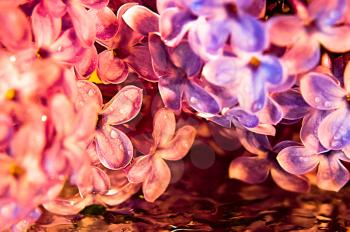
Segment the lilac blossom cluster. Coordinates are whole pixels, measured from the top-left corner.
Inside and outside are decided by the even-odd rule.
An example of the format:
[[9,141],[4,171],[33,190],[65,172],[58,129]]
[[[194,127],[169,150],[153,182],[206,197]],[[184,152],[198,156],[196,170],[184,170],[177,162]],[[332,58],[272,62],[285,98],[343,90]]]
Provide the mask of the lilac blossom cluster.
[[[350,162],[350,63],[342,71],[343,75],[333,75],[329,57],[321,54],[350,52],[350,2],[345,0],[332,0],[290,1],[292,14],[266,16],[266,0],[157,0],[155,12],[144,6],[142,1],[76,0],[13,0],[0,2],[0,105],[0,226],[20,231],[39,218],[43,208],[56,214],[75,215],[90,204],[119,205],[141,189],[146,201],[153,202],[166,191],[171,179],[171,171],[167,162],[180,160],[187,154],[195,140],[197,127],[189,122],[175,123],[185,114],[208,124],[213,123],[235,132],[246,152],[232,160],[228,172],[229,176],[252,184],[264,182],[270,174],[278,186],[289,191],[306,192],[310,189],[310,176],[316,175],[316,185],[324,190],[338,191],[349,181],[349,172],[342,162]],[[301,136],[273,143],[277,125],[281,128],[296,128]],[[142,127],[142,120],[150,123]],[[68,187],[76,191],[66,193]]]

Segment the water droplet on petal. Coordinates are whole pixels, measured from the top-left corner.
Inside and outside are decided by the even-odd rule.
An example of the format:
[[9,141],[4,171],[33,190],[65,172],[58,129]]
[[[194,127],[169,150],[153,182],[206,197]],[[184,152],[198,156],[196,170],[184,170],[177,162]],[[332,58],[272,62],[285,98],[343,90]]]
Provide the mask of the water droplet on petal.
[[92,89],[91,88],[88,92],[89,97],[90,96],[93,96],[95,93],[96,92]]
[[9,58],[10,61],[12,62],[16,62],[16,57],[13,55],[12,54]]
[[57,49],[58,52],[61,52],[62,50],[62,46],[59,46]]
[[198,102],[197,98],[193,97],[190,97],[190,102],[194,104],[198,103]]
[[41,121],[44,122],[48,121],[47,120],[47,116],[46,115],[42,115],[41,117]]
[[318,97],[315,97],[315,102],[318,103],[322,100]]
[[334,137],[335,141],[334,139],[331,143],[331,146],[334,148],[340,147],[342,144],[339,140],[336,140]]
[[329,101],[325,101],[324,104],[325,107],[331,107],[332,105],[333,104]]
[[252,108],[253,112],[256,112],[261,110],[263,106],[261,103],[257,102],[253,104]]
[[114,130],[111,130],[110,135],[112,139],[114,139],[118,137],[118,133]]

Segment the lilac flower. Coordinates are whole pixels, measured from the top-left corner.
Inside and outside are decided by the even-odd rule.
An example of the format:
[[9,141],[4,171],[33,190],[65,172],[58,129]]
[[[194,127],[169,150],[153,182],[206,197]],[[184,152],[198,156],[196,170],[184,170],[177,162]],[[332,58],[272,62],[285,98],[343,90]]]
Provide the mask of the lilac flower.
[[240,58],[225,56],[210,61],[203,67],[203,74],[206,80],[213,84],[230,90],[231,94],[237,97],[240,107],[248,112],[255,113],[261,110],[266,106],[270,104],[274,104],[272,100],[268,98],[268,93],[270,89],[274,89],[285,82],[285,74],[282,66],[278,58],[271,56],[259,54],[243,54]]
[[272,178],[278,186],[289,191],[302,192],[307,192],[310,188],[308,180],[304,177],[299,175],[293,175],[283,170],[276,161],[276,154],[282,149],[291,145],[287,140],[275,145],[272,149],[266,135],[260,135],[244,130],[237,129],[237,133],[242,144],[247,150],[246,154],[233,160],[229,167],[229,174],[230,178],[238,179],[251,184],[256,184],[264,182],[271,172]]
[[97,103],[100,109],[98,119],[95,137],[96,150],[100,161],[106,168],[114,170],[123,168],[129,164],[133,156],[133,147],[131,142],[125,133],[113,126],[120,125],[129,121],[135,117],[141,109],[142,101],[142,90],[134,86],[127,86],[123,88],[107,103],[102,106],[102,96],[100,91],[97,86],[87,81],[78,81],[79,94],[76,103],[77,108],[85,107],[86,103],[91,101]]
[[175,132],[176,126],[175,115],[171,110],[163,108],[163,109],[158,110],[154,117],[152,138],[153,136],[153,143],[148,152],[144,155],[136,158],[136,161],[132,165],[128,173],[128,178],[131,183],[143,183],[142,189],[146,200],[153,203],[166,189],[170,182],[171,176],[170,169],[164,160],[170,160],[174,161],[179,160],[186,155],[193,143],[196,135],[196,129],[188,125],[182,127]]
[[302,96],[309,105],[318,110],[326,111],[328,115],[323,116],[322,120],[319,125],[317,134],[321,143],[326,149],[333,150],[338,150],[342,149],[350,143],[350,128],[347,122],[350,114],[348,108],[348,99],[349,91],[350,65],[348,64],[344,73],[344,89],[340,86],[338,81],[332,76],[326,74],[315,72],[311,72],[303,76],[300,81],[300,87]]
[[162,99],[165,106],[174,110],[181,110],[183,96],[184,96],[188,104],[194,109],[199,112],[212,114],[219,113],[220,108],[216,100],[199,85],[196,83],[196,79],[202,67],[202,63],[199,57],[195,55],[186,41],[182,41],[180,44],[173,48],[169,48],[164,44],[159,35],[152,33],[149,37],[149,46],[153,67],[156,74],[159,78],[158,87]]
[[306,9],[300,1],[295,1],[296,5],[297,15],[279,16],[271,18],[267,23],[269,30],[271,42],[279,46],[287,46],[288,48],[282,59],[287,66],[289,74],[294,74],[304,72],[309,70],[316,66],[320,58],[320,45],[324,46],[327,50],[334,52],[344,52],[350,50],[350,27],[340,21],[345,13],[345,0],[333,0],[329,1],[319,0],[312,0]]
[[[153,71],[148,46],[144,44],[140,44],[143,35],[136,32],[140,27],[140,25],[134,25],[134,17],[144,17],[148,24],[157,21],[158,17],[154,14],[149,15],[149,10],[145,12],[144,8],[139,9],[140,7],[133,3],[128,3],[120,7],[114,20],[118,22],[118,29],[116,33],[113,37],[97,40],[108,49],[98,54],[97,74],[104,83],[111,83],[115,84],[123,82],[127,77],[129,67],[139,74],[142,78],[153,82],[158,80]],[[129,13],[124,17],[128,20],[127,22],[134,27],[135,31],[130,28],[125,22],[122,17],[127,12]],[[154,29],[154,26],[149,27]]]

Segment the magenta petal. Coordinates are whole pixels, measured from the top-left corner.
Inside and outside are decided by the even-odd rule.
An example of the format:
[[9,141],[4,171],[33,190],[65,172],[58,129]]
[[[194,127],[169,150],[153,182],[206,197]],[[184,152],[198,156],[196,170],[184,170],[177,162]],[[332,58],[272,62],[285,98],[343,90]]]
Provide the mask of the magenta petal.
[[288,191],[299,192],[308,192],[310,188],[310,185],[308,179],[304,177],[300,176],[293,175],[285,171],[278,167],[273,167],[271,170],[271,175],[276,184],[282,188]]
[[256,184],[264,182],[268,176],[270,169],[270,163],[268,160],[256,157],[240,157],[235,159],[230,163],[229,170],[229,177],[232,178],[238,179],[251,184]]
[[318,137],[318,129],[322,120],[330,113],[326,111],[322,111],[314,110],[304,117],[302,124],[302,126],[300,132],[300,138],[304,145],[306,147],[318,153],[326,151],[327,149],[322,146]]
[[196,136],[196,129],[191,126],[187,125],[177,130],[175,137],[164,146],[157,150],[156,155],[162,157],[163,159],[176,161],[181,159],[187,154],[191,147],[193,143]]
[[91,140],[94,134],[96,128],[96,124],[98,120],[98,110],[100,109],[98,105],[96,105],[92,102],[88,102],[87,104],[84,104],[84,107],[80,108],[80,110],[76,116],[75,121],[75,125],[76,125],[73,133],[74,137],[77,141],[80,141]]
[[7,48],[11,50],[18,50],[28,48],[30,48],[32,40],[31,29],[30,24],[25,14],[18,8],[11,8],[9,9],[5,9],[0,11],[0,20],[2,24],[0,28],[0,42]]
[[96,38],[102,40],[107,40],[113,38],[116,34],[118,30],[118,22],[117,18],[114,13],[110,8],[106,7],[103,8],[99,10],[90,10],[89,13],[90,17],[94,17],[95,18],[96,28]]
[[84,47],[88,47],[93,45],[96,35],[96,27],[94,18],[90,17],[87,10],[82,6],[76,3],[71,3],[73,4],[69,4],[68,11],[68,12],[70,16],[76,33],[79,40]]
[[331,113],[326,117],[324,118],[319,127],[318,132],[318,136],[322,145],[326,148],[333,150],[339,150],[346,146],[346,145],[350,143],[350,126],[349,122],[350,118],[350,114],[349,109],[345,108],[341,108]]
[[116,170],[123,168],[129,164],[133,156],[133,147],[128,137],[121,131],[117,129],[110,126],[105,125],[102,129],[96,132],[96,150],[98,155],[101,162],[105,167],[109,169]]
[[317,174],[317,185],[322,189],[333,191],[338,191],[348,182],[349,178],[349,173],[347,169],[343,165],[340,161],[338,157],[341,152],[334,152],[329,155],[325,155],[321,158]]
[[[300,87],[301,93],[306,102],[310,105],[317,109],[322,110],[330,110],[338,108],[344,104],[344,98],[346,94],[344,90],[329,76],[321,73],[310,72],[302,77],[300,81]],[[325,90],[325,85],[327,87]]]
[[85,50],[82,56],[85,57],[79,61],[75,64],[75,69],[79,74],[80,75],[84,77],[88,77],[90,75],[95,71],[97,64],[98,57],[95,45],[90,47],[85,49]]
[[98,54],[98,60],[97,73],[100,78],[103,82],[109,83],[118,84],[126,80],[128,73],[128,68],[124,61],[114,56],[113,51],[106,50]]
[[97,86],[93,83],[88,81],[83,80],[79,80],[78,82],[77,80],[78,95],[75,102],[75,107],[78,109],[82,108],[88,103],[96,103],[99,107],[100,108],[102,107],[103,101],[101,92]]
[[140,75],[140,77],[148,81],[155,82],[159,81],[159,77],[154,73],[151,59],[148,47],[144,46],[135,46],[131,48],[130,49],[130,54],[125,60],[132,69]]
[[175,133],[176,125],[175,115],[172,111],[172,110],[166,108],[162,108],[158,110],[154,116],[153,123],[153,131],[152,135],[154,140],[154,145],[156,146],[163,147],[168,144],[170,140],[174,137]]
[[141,108],[142,102],[142,89],[135,86],[130,85],[124,87],[107,103],[106,103],[101,112],[101,113],[105,118],[107,124],[112,125],[116,125],[124,123],[129,121],[135,117],[139,112]]
[[170,8],[168,9],[167,9],[161,13],[159,23],[160,21],[159,30],[160,28],[160,33],[162,37],[169,46],[174,46],[178,44],[184,36],[186,33],[190,25],[192,24],[189,23],[197,18],[188,12],[180,10],[176,8]]
[[183,77],[179,77],[175,76],[175,77],[170,76],[166,76],[159,79],[158,86],[159,92],[161,96],[163,102],[165,106],[174,110],[178,110],[181,109],[182,105],[182,97],[184,90],[184,82]]
[[52,16],[60,18],[66,13],[66,8],[67,8],[65,3],[61,0],[42,0],[43,4],[47,9]]
[[147,155],[140,157],[136,158],[136,160],[132,165],[127,175],[128,180],[132,183],[140,183],[144,181],[150,173],[152,169],[153,155]]
[[282,58],[282,61],[287,69],[288,74],[296,74],[300,73],[305,72],[315,67],[318,63],[320,59],[320,47],[318,42],[314,38],[310,38],[306,36],[301,36],[298,40],[293,43],[290,49],[286,51]]
[[160,195],[164,193],[166,189],[170,182],[171,176],[170,170],[168,166],[164,160],[160,158],[154,158],[153,161],[152,166],[152,170],[143,184],[143,188],[142,186],[144,196],[146,201],[150,202],[154,202]]
[[105,193],[110,189],[111,185],[109,177],[103,170],[97,167],[92,167],[92,174],[91,172],[93,183],[93,193],[105,194],[103,193]]
[[346,52],[350,50],[350,27],[349,25],[345,25],[343,26],[332,27],[326,28],[324,32],[323,30],[321,33],[317,34],[317,38],[319,39],[321,44],[328,50],[332,52],[340,53],[342,52]]
[[90,8],[96,9],[100,9],[104,7],[108,7],[107,6],[109,2],[109,0],[79,0],[81,4],[83,4],[85,7]]
[[73,130],[74,121],[75,115],[73,105],[67,98],[65,95],[61,94],[57,94],[49,101],[50,115],[55,125],[58,135],[63,136],[70,135],[70,134]]
[[37,47],[47,47],[51,45],[51,43],[55,41],[59,35],[61,31],[61,19],[50,15],[48,11],[44,8],[42,4],[38,4],[34,9],[31,18],[33,32],[35,39],[35,40]]
[[280,151],[277,157],[277,160],[281,167],[288,172],[297,175],[304,174],[309,172],[313,170],[318,164],[322,155],[315,154],[315,151],[313,151],[301,146],[292,146],[284,149]]
[[147,8],[143,6],[137,5],[135,5],[128,9],[122,16],[126,24],[130,27],[135,31],[145,36],[148,36],[148,33],[153,32],[158,32],[159,30],[159,15],[151,11]]
[[276,16],[278,17],[273,17],[268,20],[267,23],[268,32],[272,43],[278,46],[287,46],[291,45],[299,39],[304,31],[303,24],[302,20],[298,17],[294,16]]
[[343,72],[344,86],[347,93],[350,93],[350,63],[349,61],[345,67],[344,74]]

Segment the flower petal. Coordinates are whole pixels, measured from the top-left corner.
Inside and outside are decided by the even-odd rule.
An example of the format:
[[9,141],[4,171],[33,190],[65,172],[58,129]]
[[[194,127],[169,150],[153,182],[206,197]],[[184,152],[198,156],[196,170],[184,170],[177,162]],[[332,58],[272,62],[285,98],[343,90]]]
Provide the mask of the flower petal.
[[311,150],[315,151],[315,153],[320,153],[326,151],[327,149],[322,146],[318,137],[318,130],[322,120],[330,113],[326,111],[322,111],[314,110],[304,117],[302,124],[302,126],[300,132],[300,138],[304,145],[306,147]]
[[75,115],[73,105],[64,94],[55,94],[51,99],[49,103],[50,115],[54,123],[56,131],[59,136],[66,136],[73,132],[73,130]]
[[85,50],[83,54],[84,59],[82,59],[75,64],[75,69],[78,73],[79,75],[83,77],[87,77],[92,74],[95,70],[97,65],[98,58],[97,51],[95,46],[91,46],[91,47],[85,49]]
[[58,37],[61,31],[61,19],[50,15],[46,8],[44,8],[42,4],[38,4],[33,10],[31,18],[32,27],[35,40],[37,47],[41,48],[42,47],[47,47],[51,45],[51,43],[55,41]]
[[201,113],[204,113],[215,114],[220,112],[221,108],[219,104],[215,99],[214,97],[209,94],[206,90],[199,85],[189,80],[185,86],[185,95],[187,103],[195,110]]
[[277,85],[281,83],[283,79],[284,73],[284,69],[283,71],[282,65],[278,58],[273,56],[265,55],[260,58],[260,64],[256,74],[259,78],[266,80],[270,85]]
[[255,17],[260,18],[264,17],[266,9],[266,0],[237,0],[236,3],[239,9],[240,9],[246,13],[247,13]]
[[229,170],[229,177],[232,178],[238,179],[251,184],[256,184],[261,183],[265,181],[269,174],[270,168],[270,163],[268,160],[259,158],[257,157],[240,157],[235,159],[230,163]]
[[85,7],[90,8],[96,9],[100,9],[107,6],[109,2],[109,0],[80,0],[80,3],[84,5]]
[[100,78],[103,82],[115,84],[117,84],[121,83],[126,80],[128,73],[128,68],[124,61],[114,56],[113,51],[106,50],[100,53],[99,52],[98,58],[97,73]]
[[308,6],[308,12],[311,18],[313,18],[317,23],[319,27],[323,28],[332,26],[340,20],[344,14],[345,9],[347,8],[343,6],[346,5],[346,1],[342,0],[334,0],[330,1],[326,0],[315,0],[310,2]]
[[[302,77],[300,81],[300,87],[301,93],[306,102],[313,107],[320,110],[330,110],[338,108],[344,104],[345,91],[329,76],[321,73],[310,72]],[[324,87],[327,86],[327,88]]]
[[265,106],[261,111],[257,112],[257,115],[259,119],[259,122],[263,123],[268,124],[276,125],[282,120],[283,114],[281,107],[272,99],[271,98],[267,98],[267,101]]
[[96,35],[96,30],[95,19],[89,16],[89,14],[87,10],[82,6],[77,3],[71,3],[73,4],[69,4],[67,9],[73,24],[74,28],[74,29],[79,40],[84,47],[88,47],[93,45]]
[[174,161],[182,159],[188,152],[190,149],[193,143],[196,136],[196,129],[191,126],[187,125],[183,127],[177,130],[177,131],[174,138],[166,144],[159,148],[163,148],[157,150],[156,155],[162,157],[163,159],[170,160]]
[[96,147],[97,153],[102,164],[107,168],[113,170],[117,170],[126,167],[130,162],[133,156],[133,147],[128,137],[121,131],[115,128],[106,125],[100,130],[96,131]]
[[[251,128],[256,127],[259,123],[259,118],[255,115],[248,112],[238,107],[236,107],[227,111],[225,114],[230,119],[235,121],[240,125],[247,128]],[[237,126],[235,122],[234,124]]]
[[153,127],[153,131],[152,135],[154,140],[154,143],[156,146],[163,147],[168,144],[170,140],[174,137],[175,133],[176,126],[175,115],[172,110],[164,108],[162,108],[158,110],[154,116]]
[[144,196],[146,201],[150,202],[154,202],[160,195],[164,193],[166,189],[170,182],[171,177],[171,173],[169,168],[168,166],[163,159],[159,158],[155,158],[154,160],[153,158],[152,168],[152,172],[149,174],[142,187]]
[[263,153],[261,152],[265,153],[271,150],[271,145],[266,135],[258,134],[252,132],[245,129],[243,129],[237,128],[237,134],[240,141],[243,147],[248,151],[253,154],[257,155]]
[[144,6],[136,5],[131,7],[122,15],[122,17],[127,25],[135,31],[145,36],[148,36],[148,33],[153,32],[158,32],[159,30],[159,15],[153,12]]
[[270,41],[274,44],[282,47],[291,45],[297,41],[304,31],[303,27],[303,23],[301,19],[300,18],[295,16],[284,15],[282,16],[278,16],[270,18],[267,22],[267,25]]
[[278,104],[281,109],[283,113],[283,118],[290,120],[293,120],[302,118],[310,111],[310,107],[304,100],[302,96],[298,90],[294,89],[291,89],[284,92],[277,93],[273,93],[271,96],[274,101]]
[[320,47],[318,42],[314,38],[310,38],[306,36],[300,36],[292,45],[286,52],[282,57],[282,61],[287,69],[289,75],[302,73],[307,71],[315,67],[318,63],[320,59]]
[[160,93],[163,102],[165,106],[169,108],[174,110],[178,110],[182,108],[182,98],[184,90],[184,81],[182,76],[163,76],[165,77],[160,78],[158,84],[159,93]]
[[281,167],[288,172],[297,175],[304,174],[309,172],[313,170],[318,164],[322,155],[315,154],[315,151],[313,151],[301,146],[290,146],[280,151],[278,155],[277,156],[277,160]]
[[60,18],[63,17],[66,12],[66,8],[67,8],[65,3],[61,0],[43,0],[42,2],[45,7],[49,12],[52,16]]
[[299,192],[308,192],[310,189],[310,184],[307,178],[300,176],[293,175],[289,173],[278,167],[275,167],[271,169],[271,175],[276,184],[282,188],[288,191]]
[[111,39],[117,34],[118,28],[118,22],[117,18],[114,13],[110,8],[106,7],[103,8],[98,10],[90,10],[89,13],[90,17],[91,17],[95,18],[96,36],[97,39],[102,40],[106,40]]
[[171,46],[175,46],[179,43],[186,33],[187,32],[191,22],[196,19],[196,16],[192,15],[189,11],[182,11],[175,7],[172,7],[167,9],[162,12],[161,13],[159,21],[160,22],[159,27],[160,33],[162,38],[163,38],[167,45]]
[[348,171],[339,160],[338,157],[338,153],[342,153],[340,152],[334,152],[331,154],[326,156],[326,155],[322,156],[319,166],[317,174],[317,184],[319,188],[332,191],[338,191],[348,182],[349,178],[349,173]]
[[132,165],[128,172],[127,176],[128,180],[132,183],[139,183],[144,182],[148,175],[150,175],[151,169],[152,171],[153,155],[144,155],[146,156],[137,157],[135,161]]
[[348,62],[345,67],[343,75],[344,81],[344,86],[347,93],[350,93],[350,62]]
[[133,119],[139,112],[141,108],[142,104],[142,89],[131,85],[123,87],[108,103],[106,103],[101,112],[101,113],[105,118],[107,124],[112,125],[118,125],[129,121]]
[[95,103],[100,108],[102,107],[103,101],[101,92],[97,86],[93,83],[88,81],[82,80],[78,80],[77,83],[78,95],[75,102],[75,107],[78,109],[82,108],[88,103]]
[[350,27],[349,25],[345,25],[343,26],[331,27],[327,27],[325,30],[318,34],[317,33],[317,37],[322,45],[328,50],[332,52],[341,53],[346,52],[350,50]]
[[78,195],[70,199],[56,199],[52,201],[43,204],[43,207],[47,210],[51,212],[53,212],[60,215],[75,215],[77,214],[87,206],[91,204],[93,201],[91,194],[84,198],[82,198]]
[[339,150],[346,146],[350,141],[350,124],[348,123],[350,119],[350,111],[346,108],[341,108],[331,113],[326,117],[322,121],[319,127],[318,132],[318,136],[322,145],[326,148],[333,150]]

